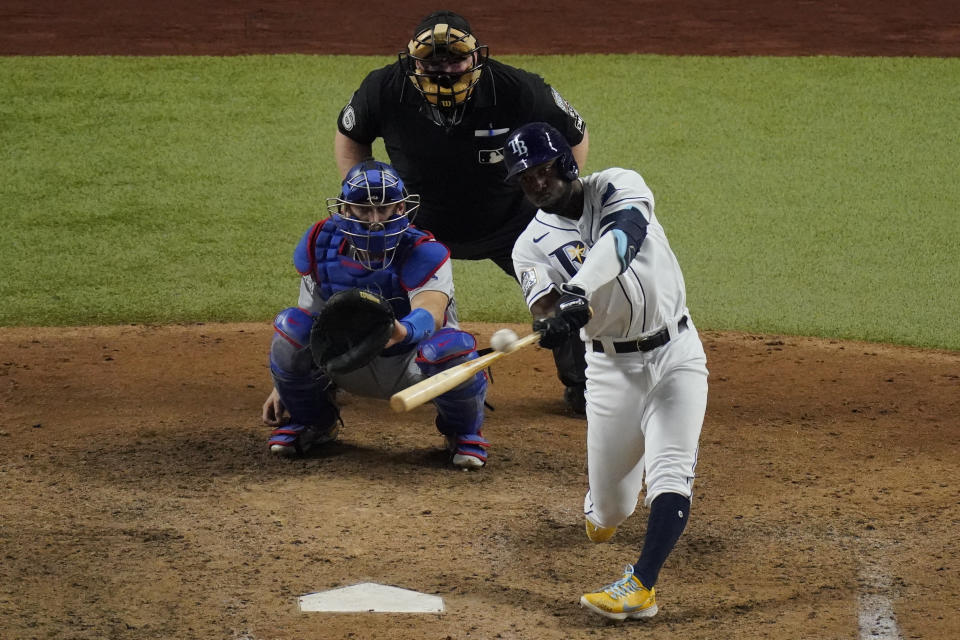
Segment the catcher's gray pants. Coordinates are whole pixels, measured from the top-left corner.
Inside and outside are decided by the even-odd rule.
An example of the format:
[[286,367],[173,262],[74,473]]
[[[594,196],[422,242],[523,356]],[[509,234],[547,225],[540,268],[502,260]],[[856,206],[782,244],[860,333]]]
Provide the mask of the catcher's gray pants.
[[[376,358],[368,365],[356,371],[328,378],[338,387],[358,396],[387,399],[395,393],[423,379],[423,375],[416,364],[416,348],[406,353],[394,356]],[[286,377],[310,377],[314,379],[327,376],[317,368],[313,361],[309,347],[299,348],[275,333],[271,347],[271,364],[276,382],[278,370]]]

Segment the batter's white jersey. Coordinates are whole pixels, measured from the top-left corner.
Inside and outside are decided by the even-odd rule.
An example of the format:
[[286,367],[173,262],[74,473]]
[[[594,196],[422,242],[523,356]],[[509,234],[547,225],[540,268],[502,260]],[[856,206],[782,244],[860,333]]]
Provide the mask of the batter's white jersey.
[[[589,487],[584,503],[584,515],[599,527],[615,527],[633,513],[645,480],[648,506],[658,495],[669,492],[691,497],[700,434],[707,401],[707,373],[705,353],[686,306],[685,283],[678,263],[655,212],[653,195],[640,175],[630,170],[612,168],[583,177],[584,204],[581,217],[577,221],[540,211],[518,238],[511,257],[528,306],[575,277],[604,232],[616,223],[634,230],[646,226],[646,234],[632,260],[620,274],[595,288],[588,298],[594,315],[580,333],[586,344],[587,452]],[[634,339],[667,333],[670,339],[660,346],[639,348]],[[620,264],[612,243],[607,244],[610,255],[595,255],[590,261],[605,260],[608,265]]]
[[681,270],[654,211],[654,197],[641,176],[634,171],[612,168],[580,178],[585,192],[582,218],[576,221],[540,211],[517,240],[511,257],[528,307],[551,290],[559,290],[559,285],[570,280],[577,272],[587,254],[611,222],[609,216],[633,209],[647,221],[647,235],[626,271],[593,293],[589,300],[594,316],[581,333],[585,339],[604,336],[619,340],[644,336],[687,315],[685,285]]

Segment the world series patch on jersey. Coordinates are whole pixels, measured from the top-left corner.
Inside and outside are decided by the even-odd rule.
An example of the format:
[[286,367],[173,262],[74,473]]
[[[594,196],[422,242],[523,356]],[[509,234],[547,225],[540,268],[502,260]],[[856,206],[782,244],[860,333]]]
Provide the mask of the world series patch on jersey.
[[524,299],[527,300],[537,284],[536,269],[530,268],[523,271],[519,274],[519,279]]
[[553,290],[558,290],[561,284],[568,281],[576,274],[583,262],[587,250],[573,221],[540,211],[523,232],[514,247],[513,256],[516,272],[527,306],[531,306],[540,298]]

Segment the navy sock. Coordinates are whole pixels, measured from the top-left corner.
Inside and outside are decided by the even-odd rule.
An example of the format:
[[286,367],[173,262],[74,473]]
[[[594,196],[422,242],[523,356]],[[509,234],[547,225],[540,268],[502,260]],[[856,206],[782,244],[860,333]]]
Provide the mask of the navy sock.
[[652,502],[644,544],[640,557],[634,567],[634,574],[646,588],[651,589],[656,582],[661,569],[683,531],[689,517],[690,499],[677,493],[666,493],[660,495]]

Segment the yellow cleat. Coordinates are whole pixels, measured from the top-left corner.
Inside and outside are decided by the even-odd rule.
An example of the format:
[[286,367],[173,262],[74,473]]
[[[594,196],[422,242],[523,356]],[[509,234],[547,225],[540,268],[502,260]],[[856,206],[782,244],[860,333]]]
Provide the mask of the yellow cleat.
[[658,609],[655,599],[655,591],[652,587],[648,591],[633,574],[633,567],[628,565],[623,578],[609,585],[599,592],[584,594],[580,600],[581,605],[601,615],[614,620],[637,619],[643,619],[652,617],[657,613]]
[[595,543],[600,543],[608,541],[617,532],[617,527],[603,527],[596,525],[586,518],[585,523],[586,534],[589,540]]

